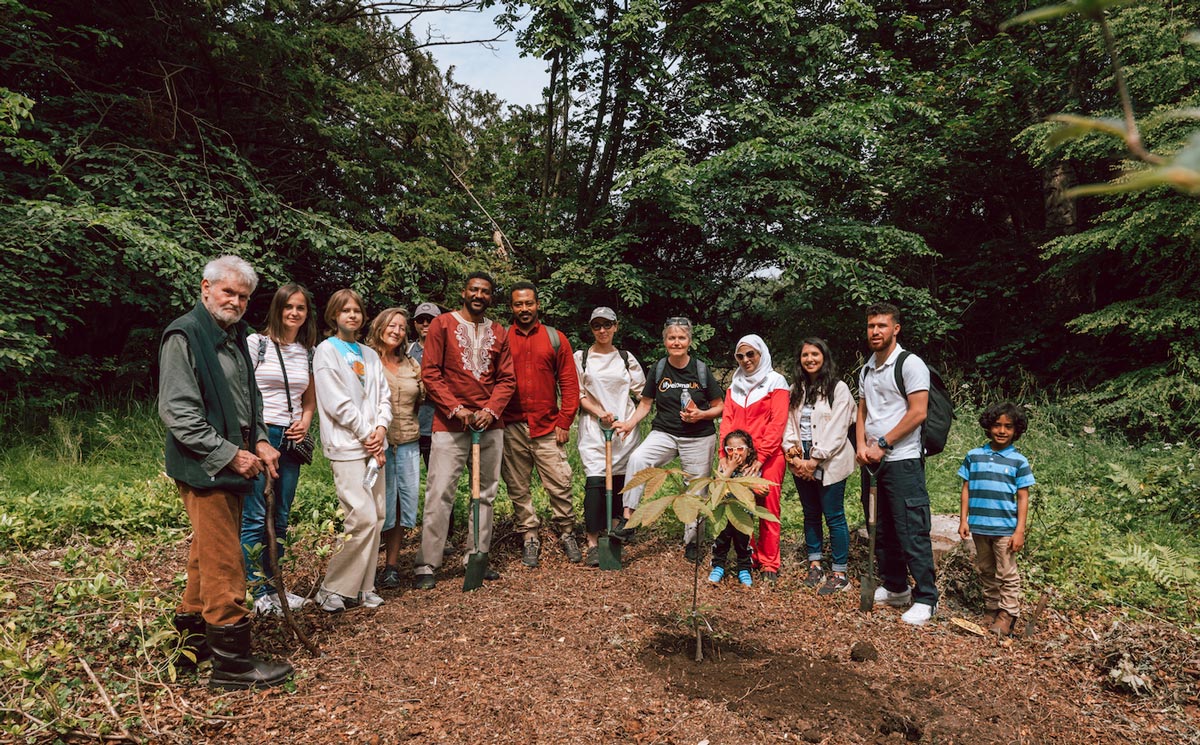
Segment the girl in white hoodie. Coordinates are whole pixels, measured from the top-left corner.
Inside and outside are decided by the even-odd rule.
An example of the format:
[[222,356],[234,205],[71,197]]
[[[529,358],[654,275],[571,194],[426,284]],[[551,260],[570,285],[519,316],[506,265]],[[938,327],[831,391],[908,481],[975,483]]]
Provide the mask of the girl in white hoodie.
[[384,602],[373,590],[381,526],[385,518],[384,479],[378,476],[385,459],[387,430],[392,417],[389,389],[378,353],[356,340],[366,320],[362,298],[351,289],[334,292],[326,308],[325,319],[331,334],[314,352],[313,365],[323,453],[331,464],[337,495],[345,515],[342,543],[332,557],[316,599],[323,611],[338,612],[357,605],[373,608]]

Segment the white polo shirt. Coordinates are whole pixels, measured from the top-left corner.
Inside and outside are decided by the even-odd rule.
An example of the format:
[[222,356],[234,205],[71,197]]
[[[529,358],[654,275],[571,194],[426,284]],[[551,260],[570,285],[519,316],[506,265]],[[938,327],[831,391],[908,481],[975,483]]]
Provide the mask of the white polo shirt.
[[[875,441],[892,430],[907,412],[908,403],[896,385],[894,367],[896,361],[903,349],[898,343],[883,365],[876,366],[874,353],[870,356],[860,376],[860,394],[867,405],[865,425],[867,442]],[[930,390],[930,377],[927,365],[913,353],[905,361],[902,373],[906,390],[909,395],[916,392]],[[920,427],[891,445],[894,449],[885,452],[884,460],[895,461],[921,457]]]

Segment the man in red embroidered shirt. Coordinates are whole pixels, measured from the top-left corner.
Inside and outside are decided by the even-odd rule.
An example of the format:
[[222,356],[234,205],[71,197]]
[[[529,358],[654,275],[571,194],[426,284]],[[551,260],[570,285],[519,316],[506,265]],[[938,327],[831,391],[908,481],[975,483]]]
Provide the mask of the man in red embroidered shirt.
[[[480,501],[479,552],[489,552],[492,535],[493,503],[498,487],[504,425],[500,417],[517,388],[505,328],[484,316],[491,305],[495,284],[490,275],[478,271],[468,276],[462,295],[462,309],[436,316],[428,328],[422,360],[422,379],[435,408],[420,550],[415,561],[415,588],[432,589],[436,584],[434,573],[440,566],[459,479],[470,458],[471,438],[468,427],[482,428],[480,463]],[[490,568],[484,579],[497,580],[500,575]],[[474,526],[469,521],[467,535],[474,536]]]
[[528,282],[517,282],[509,290],[514,323],[508,336],[517,382],[517,392],[510,400],[503,414],[505,429],[501,473],[514,508],[515,521],[524,532],[523,563],[530,568],[538,566],[540,549],[539,532],[540,522],[533,504],[530,489],[532,472],[535,465],[551,503],[553,525],[569,562],[582,562],[582,554],[574,534],[575,522],[571,494],[572,476],[565,448],[579,404],[579,384],[570,343],[561,332],[540,323],[536,286]]

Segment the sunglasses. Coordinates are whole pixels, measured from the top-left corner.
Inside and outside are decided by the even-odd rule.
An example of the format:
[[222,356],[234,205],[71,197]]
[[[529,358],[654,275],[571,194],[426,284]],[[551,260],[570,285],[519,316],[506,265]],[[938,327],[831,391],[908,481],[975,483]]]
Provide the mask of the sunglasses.
[[684,317],[668,317],[664,324],[664,328],[676,326],[691,328],[692,324],[688,318]]
[[413,322],[417,324],[427,325],[431,323],[433,319],[427,316],[421,316],[423,317],[414,318]]
[[593,330],[609,329],[614,327],[616,324],[611,321],[603,320],[605,321],[595,321],[590,324],[590,328]]
[[756,351],[752,350],[745,353],[735,353],[735,360],[742,361],[748,359],[753,359],[757,358],[760,354]]
[[725,448],[726,452],[731,453],[740,453],[748,451],[748,446],[742,445],[727,445]]

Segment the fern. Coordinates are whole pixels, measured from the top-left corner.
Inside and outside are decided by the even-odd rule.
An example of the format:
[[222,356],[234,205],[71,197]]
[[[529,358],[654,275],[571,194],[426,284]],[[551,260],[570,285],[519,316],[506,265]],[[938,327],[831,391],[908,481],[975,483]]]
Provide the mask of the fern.
[[1194,557],[1188,556],[1170,547],[1157,544],[1144,545],[1131,541],[1126,549],[1116,551],[1112,557],[1117,563],[1139,569],[1145,573],[1155,582],[1165,588],[1193,586],[1200,578],[1197,566],[1200,562]]

